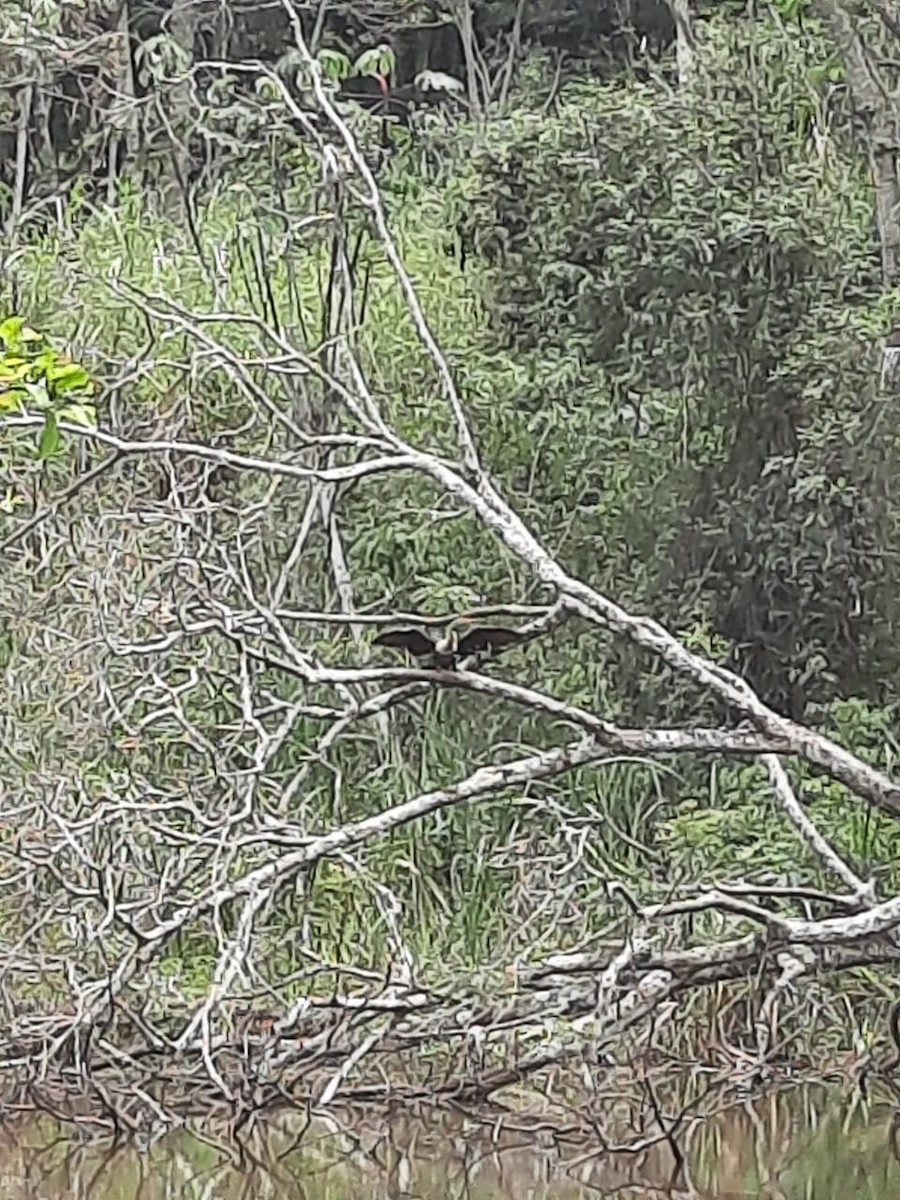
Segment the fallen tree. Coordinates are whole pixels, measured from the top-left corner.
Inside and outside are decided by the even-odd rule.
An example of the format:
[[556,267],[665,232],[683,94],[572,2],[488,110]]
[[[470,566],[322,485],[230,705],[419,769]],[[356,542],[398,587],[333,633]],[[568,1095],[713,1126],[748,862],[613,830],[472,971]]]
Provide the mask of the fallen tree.
[[[240,310],[210,274],[215,303],[202,310],[117,269],[108,282],[109,302],[149,334],[144,351],[104,362],[97,423],[54,417],[54,432],[85,449],[80,473],[4,528],[4,619],[15,648],[6,661],[5,774],[0,892],[4,929],[0,1071],[11,1095],[72,1117],[91,1105],[118,1127],[140,1132],[222,1104],[243,1120],[274,1106],[421,1098],[484,1107],[557,1066],[633,1082],[648,1063],[668,1077],[655,1037],[706,990],[753,979],[753,1047],[740,1051],[747,1079],[760,1079],[784,1051],[781,1029],[807,980],[897,960],[900,897],[883,898],[813,822],[789,773],[832,779],[862,808],[900,814],[900,783],[829,737],[773,711],[741,678],[568,572],[505,496],[485,463],[455,379],[397,244],[373,170],[334,104],[295,19],[294,33],[328,136],[272,72],[265,76],[320,157],[319,207],[289,229],[282,250],[313,225],[327,264],[317,336],[304,332],[303,303],[282,316],[261,282],[256,310]],[[759,762],[779,811],[837,891],[794,879],[664,882],[653,901],[591,867],[588,847],[604,814],[543,789],[550,781],[583,780],[626,757],[657,761],[679,754]],[[527,814],[544,807],[557,823],[555,838],[529,841],[519,822],[498,854],[524,872],[517,896],[524,926],[541,912],[541,944],[530,957],[494,948],[477,971],[443,973],[410,944],[416,907],[366,855],[427,818],[501,798]],[[420,530],[453,513],[473,547],[468,612],[517,626],[515,657],[426,669],[376,663],[367,634],[402,621],[430,628],[459,613],[400,612],[354,571],[350,506],[373,509],[383,480],[404,496]],[[564,698],[541,663],[528,685],[507,677],[549,637],[561,642],[587,631],[626,639],[719,702],[732,717],[718,726],[634,728],[609,719],[602,706]],[[440,393],[416,431],[400,397],[384,396],[364,341],[365,280],[354,241],[361,215],[420,346],[422,389]],[[405,717],[429,725],[454,695],[464,702],[468,761],[440,786],[417,786]],[[377,925],[384,963],[323,953],[315,923],[341,927],[345,907],[357,937]],[[13,448],[49,425],[27,396],[4,408],[3,431]],[[149,381],[168,397],[143,428],[120,398]],[[478,601],[477,574],[490,550],[513,595]],[[490,719],[502,710],[521,736],[494,734]],[[16,484],[45,478],[24,458]],[[276,272],[274,237],[257,278]],[[400,875],[421,876],[418,863],[401,856]],[[321,873],[327,863],[344,873],[344,887]],[[28,716],[37,701],[47,705],[43,724]],[[703,1102],[706,1082],[680,1112]],[[417,549],[427,575],[428,536]],[[556,921],[565,936],[547,950]]]

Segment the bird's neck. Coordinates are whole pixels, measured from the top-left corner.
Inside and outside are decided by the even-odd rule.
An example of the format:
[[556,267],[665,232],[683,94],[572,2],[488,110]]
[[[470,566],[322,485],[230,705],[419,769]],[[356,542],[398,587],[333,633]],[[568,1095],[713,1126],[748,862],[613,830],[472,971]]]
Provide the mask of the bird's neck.
[[435,647],[438,654],[450,654],[455,653],[458,647],[458,636],[456,631],[451,629],[446,631],[443,637],[436,642]]

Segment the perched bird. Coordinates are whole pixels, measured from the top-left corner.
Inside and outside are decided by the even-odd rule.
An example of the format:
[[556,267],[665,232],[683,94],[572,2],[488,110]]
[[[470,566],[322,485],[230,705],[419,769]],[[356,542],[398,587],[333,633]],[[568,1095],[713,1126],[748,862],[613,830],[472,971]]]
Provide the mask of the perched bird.
[[450,626],[443,637],[436,640],[421,630],[408,628],[386,631],[373,639],[373,644],[406,650],[412,657],[425,659],[428,665],[438,669],[451,670],[456,668],[460,659],[472,655],[496,652],[505,647],[522,641],[522,635],[517,631],[495,626],[473,626],[460,634],[454,626]]

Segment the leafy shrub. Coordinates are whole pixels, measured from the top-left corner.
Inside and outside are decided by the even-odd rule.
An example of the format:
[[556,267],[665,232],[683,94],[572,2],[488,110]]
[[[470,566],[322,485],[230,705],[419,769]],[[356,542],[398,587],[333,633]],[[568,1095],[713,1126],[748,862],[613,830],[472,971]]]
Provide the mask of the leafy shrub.
[[709,28],[706,87],[715,104],[646,87],[572,85],[555,120],[539,115],[513,118],[478,160],[462,237],[488,264],[493,340],[517,352],[532,368],[519,400],[546,442],[535,500],[559,505],[561,477],[579,481],[563,500],[569,522],[565,555],[575,568],[627,601],[651,605],[654,613],[681,627],[706,620],[733,644],[732,659],[773,705],[799,715],[838,692],[879,697],[895,671],[893,573],[883,553],[897,515],[886,496],[896,457],[896,436],[877,391],[875,340],[892,304],[882,297],[865,164],[836,141],[824,160],[809,135],[810,75],[825,53],[820,45],[747,22]]

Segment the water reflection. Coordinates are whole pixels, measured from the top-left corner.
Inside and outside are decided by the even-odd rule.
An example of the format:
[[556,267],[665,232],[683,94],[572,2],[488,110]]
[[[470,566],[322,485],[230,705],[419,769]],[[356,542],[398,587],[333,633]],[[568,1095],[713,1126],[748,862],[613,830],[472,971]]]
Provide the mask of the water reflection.
[[589,1141],[557,1148],[550,1124],[515,1128],[517,1118],[490,1128],[464,1117],[320,1120],[309,1125],[292,1117],[238,1145],[208,1127],[169,1134],[145,1153],[79,1138],[46,1120],[5,1125],[0,1133],[0,1200],[268,1200],[367,1200],[378,1196],[390,1200],[579,1200],[604,1196],[643,1200],[745,1200],[892,1200],[900,1194],[900,1164],[892,1150],[892,1110],[887,1104],[867,1106],[843,1093],[802,1091],[770,1097],[698,1124],[682,1137],[688,1167],[673,1181],[673,1156],[667,1145],[655,1145],[639,1155],[612,1159]]

